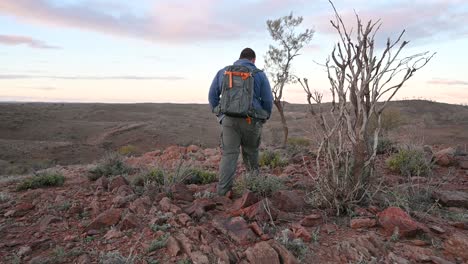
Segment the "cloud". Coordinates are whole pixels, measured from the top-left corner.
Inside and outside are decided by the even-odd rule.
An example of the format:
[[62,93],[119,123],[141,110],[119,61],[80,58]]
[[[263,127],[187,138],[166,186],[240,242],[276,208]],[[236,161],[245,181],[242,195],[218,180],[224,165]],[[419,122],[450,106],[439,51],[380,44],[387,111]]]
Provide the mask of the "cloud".
[[[283,11],[292,6],[307,2],[304,0],[261,0],[246,4],[232,3],[223,3],[217,0],[204,0],[194,1],[190,0],[152,1],[146,11],[138,13],[131,11],[129,6],[113,3],[109,1],[92,1],[70,2],[58,5],[46,0],[1,0],[0,5],[0,13],[33,23],[98,32],[109,35],[129,37],[155,42],[176,42],[183,43],[190,41],[235,39],[247,35],[252,32],[265,31],[265,17],[277,11]],[[255,13],[254,19],[243,15],[247,9]]]
[[[419,43],[424,43],[424,40],[442,40],[462,38],[468,36],[468,28],[466,25],[468,22],[468,2],[461,0],[419,0],[411,1],[411,6],[407,1],[397,0],[397,1],[377,2],[378,4],[370,4],[366,2],[362,5],[357,0],[355,8],[343,8],[342,5],[335,4],[338,11],[347,26],[356,28],[356,19],[354,9],[364,22],[370,19],[374,21],[381,20],[382,24],[377,37],[379,41],[386,41],[387,36],[393,39],[405,29],[406,33],[405,39],[417,41]],[[308,17],[307,21],[316,25],[318,33],[332,34],[336,34],[336,30],[331,26],[330,21],[335,19],[332,12],[332,8],[330,6],[327,12]]]
[[166,80],[173,81],[184,80],[184,77],[174,76],[135,76],[131,75],[111,76],[65,76],[43,75],[34,75],[12,74],[0,74],[0,79],[6,80],[17,79],[49,79],[72,80]]
[[468,86],[468,81],[455,80],[451,79],[445,79],[437,78],[429,81],[428,80],[428,84],[437,85],[441,85],[458,86]]
[[41,49],[61,49],[60,47],[49,45],[42,41],[25,36],[13,35],[0,35],[0,44],[7,45],[15,46],[20,45],[26,45],[32,48]]

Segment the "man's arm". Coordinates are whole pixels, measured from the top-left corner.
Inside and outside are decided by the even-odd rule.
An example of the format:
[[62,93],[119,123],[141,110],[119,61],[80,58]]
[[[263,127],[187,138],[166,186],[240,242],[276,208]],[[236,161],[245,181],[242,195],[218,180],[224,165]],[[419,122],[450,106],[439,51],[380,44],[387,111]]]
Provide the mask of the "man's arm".
[[273,105],[273,97],[270,84],[268,79],[265,73],[262,72],[261,76],[262,76],[261,94],[262,102],[262,108],[268,112],[269,116],[271,116],[272,109]]
[[213,111],[213,109],[219,104],[221,92],[221,87],[219,79],[220,79],[220,73],[222,70],[218,72],[214,78],[210,87],[209,93],[208,96],[209,103]]

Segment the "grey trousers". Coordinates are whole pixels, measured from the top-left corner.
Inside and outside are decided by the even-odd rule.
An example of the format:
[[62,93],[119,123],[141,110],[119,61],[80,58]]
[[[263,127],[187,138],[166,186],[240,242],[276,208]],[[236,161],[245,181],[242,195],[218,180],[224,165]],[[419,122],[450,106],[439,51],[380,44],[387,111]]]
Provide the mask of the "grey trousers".
[[237,166],[237,163],[241,147],[242,151],[243,161],[248,171],[253,171],[258,170],[259,147],[261,139],[261,135],[263,124],[261,120],[252,119],[250,125],[246,118],[241,118],[225,116],[222,122],[222,150],[223,150],[219,174],[219,182],[217,188],[217,193],[220,195],[224,195],[232,189],[234,179]]

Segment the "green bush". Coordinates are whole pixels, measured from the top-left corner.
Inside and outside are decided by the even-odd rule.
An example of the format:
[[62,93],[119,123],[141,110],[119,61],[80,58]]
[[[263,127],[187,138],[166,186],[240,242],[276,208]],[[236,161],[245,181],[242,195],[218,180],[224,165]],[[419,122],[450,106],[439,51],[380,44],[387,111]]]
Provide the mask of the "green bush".
[[[382,112],[381,117],[381,131],[382,133],[386,133],[401,126],[404,122],[404,118],[403,117],[398,109],[387,108]],[[369,130],[372,134],[375,131],[378,125],[378,121],[375,115],[372,115],[371,119],[369,121]]]
[[309,147],[310,145],[311,144],[309,139],[297,137],[289,137],[287,141],[288,145],[298,146],[305,147]]
[[91,175],[87,177],[91,180],[96,180],[102,176],[106,177],[119,175],[126,174],[131,172],[131,168],[124,163],[122,156],[116,153],[110,153],[105,156],[99,163],[96,168],[95,168],[90,171]]
[[64,184],[65,178],[61,173],[52,171],[50,172],[45,172],[23,180],[23,181],[18,184],[16,189],[19,191],[30,189],[34,189],[46,187],[62,186]]
[[[387,138],[383,137],[382,137],[378,139],[377,148],[377,154],[382,154],[391,153],[395,152],[395,143],[391,140]],[[371,138],[370,143],[371,147],[373,147],[374,141],[373,136],[372,139]]]
[[148,249],[148,252],[152,252],[156,250],[161,249],[165,247],[166,247],[168,238],[169,238],[169,234],[167,233],[152,241]]
[[286,160],[282,159],[279,153],[272,151],[268,150],[263,152],[260,155],[259,161],[259,165],[263,167],[264,166],[271,168],[283,167],[287,165],[288,162]]
[[281,236],[277,240],[288,250],[297,258],[302,261],[306,256],[309,250],[307,246],[303,241],[303,240],[299,238],[295,239],[291,239],[291,231],[288,229],[286,229],[282,231]]
[[191,169],[189,169],[187,173],[188,174],[184,182],[184,183],[189,184],[207,184],[218,181],[217,180],[217,173],[212,172],[199,169],[195,168]]
[[133,185],[138,186],[144,186],[148,184],[152,184],[163,185],[164,183],[164,173],[161,169],[153,168],[155,169],[150,169],[143,172],[138,175],[137,175],[133,181]]
[[284,188],[284,184],[280,178],[274,176],[260,175],[246,174],[240,179],[236,181],[234,185],[233,190],[236,195],[240,195],[246,190],[250,190],[250,191],[266,197],[271,196],[271,194],[279,190]]
[[410,176],[425,176],[429,175],[432,169],[432,163],[426,159],[424,151],[419,149],[413,148],[409,148],[407,149],[400,149],[399,152],[390,157],[387,161],[387,164],[390,169],[395,172],[398,172],[403,175]]

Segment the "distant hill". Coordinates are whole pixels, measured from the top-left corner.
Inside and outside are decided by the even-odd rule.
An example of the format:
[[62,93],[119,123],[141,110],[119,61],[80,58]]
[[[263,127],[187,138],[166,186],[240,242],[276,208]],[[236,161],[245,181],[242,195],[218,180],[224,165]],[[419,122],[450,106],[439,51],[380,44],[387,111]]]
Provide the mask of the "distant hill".
[[[115,151],[124,146],[128,146],[137,154],[172,145],[188,145],[192,144],[208,147],[219,146],[220,128],[208,105],[192,104],[116,104],[42,103],[0,103],[0,167],[0,173],[20,173],[31,168],[40,168],[55,164],[65,164],[86,163],[94,161],[109,151]],[[449,145],[468,145],[468,107],[427,101],[393,101],[388,108],[400,115],[403,122],[391,135],[399,139],[417,140],[419,143]],[[288,104],[285,109],[292,137],[314,137],[314,122],[307,114],[307,105]],[[271,120],[264,126],[263,143],[268,145],[280,141],[282,132],[279,117],[275,109]]]

